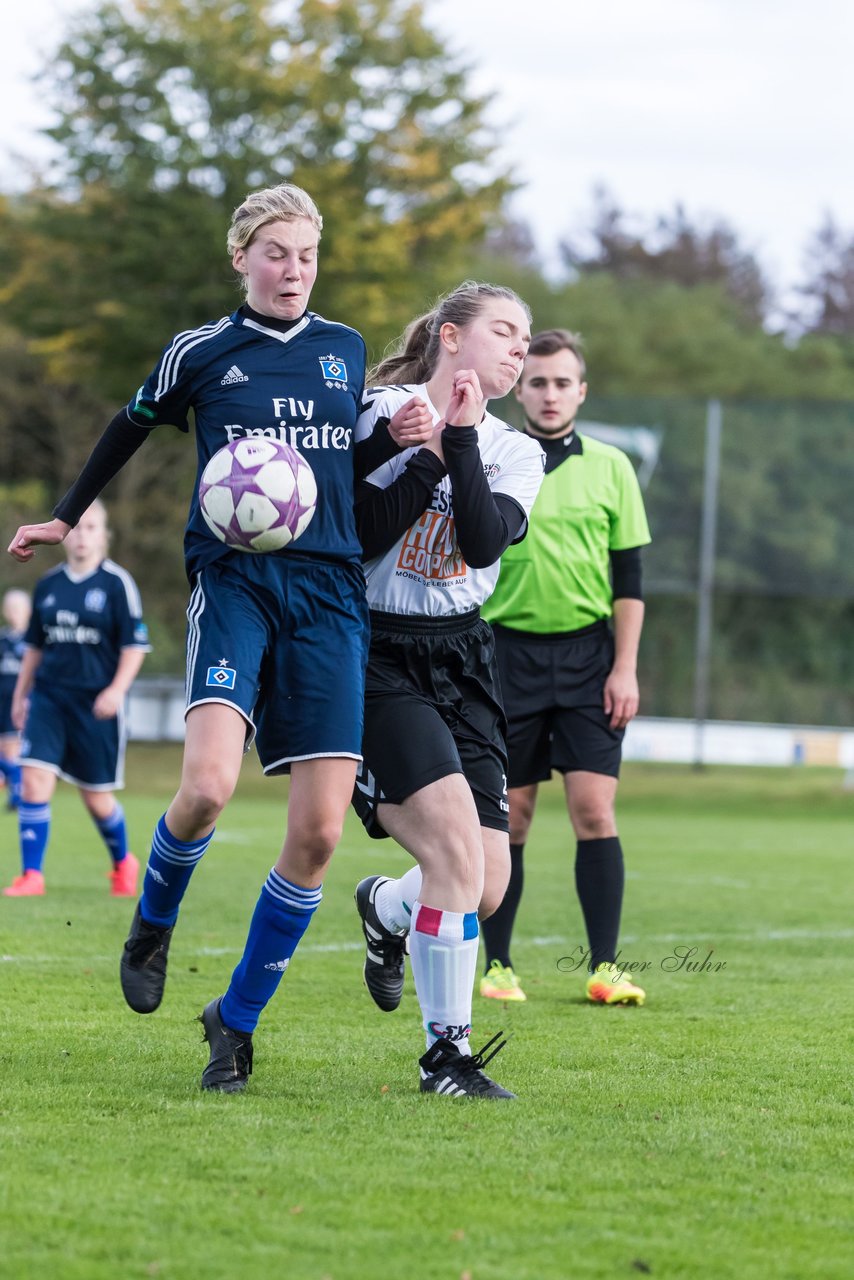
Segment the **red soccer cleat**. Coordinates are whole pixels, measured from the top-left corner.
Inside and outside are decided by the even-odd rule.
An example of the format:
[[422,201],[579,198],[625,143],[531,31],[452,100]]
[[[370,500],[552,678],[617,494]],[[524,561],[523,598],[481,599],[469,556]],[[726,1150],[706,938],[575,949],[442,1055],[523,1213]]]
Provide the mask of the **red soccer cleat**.
[[133,853],[128,852],[125,857],[110,874],[111,886],[111,896],[124,897],[135,897],[137,892],[137,886],[139,867],[139,862]]
[[3,895],[11,897],[28,896],[43,896],[45,892],[45,882],[43,873],[39,871],[30,869],[14,879],[11,885],[3,889]]

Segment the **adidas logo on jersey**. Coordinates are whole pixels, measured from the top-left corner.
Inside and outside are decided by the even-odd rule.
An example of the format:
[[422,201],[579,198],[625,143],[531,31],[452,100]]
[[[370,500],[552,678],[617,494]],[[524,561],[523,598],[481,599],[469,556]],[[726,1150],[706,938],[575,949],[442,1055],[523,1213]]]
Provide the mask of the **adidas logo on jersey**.
[[248,376],[244,375],[236,365],[232,365],[228,371],[221,380],[220,385],[225,386],[248,382],[249,380]]
[[264,969],[270,971],[284,973],[288,967],[289,963],[289,958],[264,964]]
[[168,883],[161,873],[149,863],[146,869],[148,874],[158,883],[168,887]]

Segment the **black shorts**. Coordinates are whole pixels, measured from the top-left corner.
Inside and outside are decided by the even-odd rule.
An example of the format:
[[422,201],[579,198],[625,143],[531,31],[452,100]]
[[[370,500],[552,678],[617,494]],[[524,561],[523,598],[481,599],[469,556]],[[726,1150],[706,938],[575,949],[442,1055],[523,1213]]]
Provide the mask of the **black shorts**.
[[434,781],[461,772],[471,787],[481,826],[506,832],[508,828],[506,722],[500,699],[491,627],[474,611],[452,618],[405,617],[371,611],[371,640],[366,685],[363,762],[352,801],[369,835],[377,839],[388,835],[376,819],[377,804],[398,804]]
[[572,633],[538,635],[494,625],[496,655],[508,725],[509,787],[522,787],[549,779],[553,769],[563,774],[584,771],[619,777],[624,729],[612,729],[603,708],[604,685],[614,662],[614,640],[606,621],[602,621]]

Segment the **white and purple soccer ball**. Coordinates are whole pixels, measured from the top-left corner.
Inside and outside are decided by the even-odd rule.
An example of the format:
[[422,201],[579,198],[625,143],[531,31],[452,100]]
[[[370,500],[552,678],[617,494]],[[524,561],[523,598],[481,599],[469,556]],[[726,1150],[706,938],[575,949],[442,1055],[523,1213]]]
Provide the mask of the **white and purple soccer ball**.
[[286,443],[265,436],[247,436],[231,442],[214,454],[205,467],[200,481],[199,498],[202,515],[215,536],[230,547],[247,552],[268,552],[282,549],[301,536],[316,510],[317,488],[313,471],[303,457]]

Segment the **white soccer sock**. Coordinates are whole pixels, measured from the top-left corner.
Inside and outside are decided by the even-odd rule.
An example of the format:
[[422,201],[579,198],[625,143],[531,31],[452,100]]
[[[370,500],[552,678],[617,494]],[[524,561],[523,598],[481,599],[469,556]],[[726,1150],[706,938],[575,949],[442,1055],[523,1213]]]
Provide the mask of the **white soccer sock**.
[[443,911],[415,901],[412,911],[412,927],[410,935],[410,959],[425,1030],[428,1049],[438,1037],[452,1040],[463,1054],[470,1054],[469,1036],[471,1029],[472,997],[478,953],[478,925],[476,912],[464,913]]
[[421,867],[417,864],[398,879],[389,879],[377,889],[374,898],[374,906],[383,926],[395,934],[409,934],[413,907],[420,894],[422,878]]

